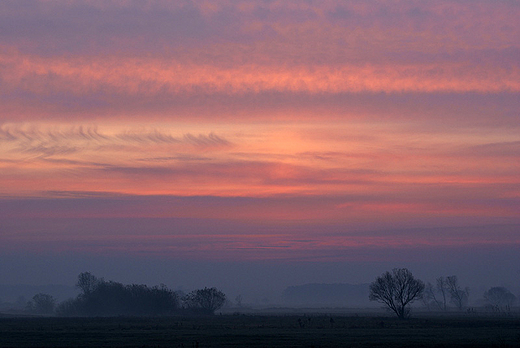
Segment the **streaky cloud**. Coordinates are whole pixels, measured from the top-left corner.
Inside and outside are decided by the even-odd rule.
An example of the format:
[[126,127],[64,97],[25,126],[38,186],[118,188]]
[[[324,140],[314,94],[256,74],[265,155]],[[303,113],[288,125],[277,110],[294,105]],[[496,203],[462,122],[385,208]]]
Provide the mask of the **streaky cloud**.
[[158,157],[138,158],[137,161],[148,162],[160,162],[181,161],[207,161],[212,159],[210,157],[198,156],[187,154],[179,154],[176,156]]
[[140,143],[179,143],[180,140],[170,135],[164,134],[158,131],[159,130],[155,130],[151,132],[126,132],[120,133],[115,136],[118,139],[125,141]]
[[51,128],[40,126],[24,124],[5,124],[0,126],[0,140],[5,141],[24,141],[31,142],[42,141],[40,142],[49,141],[59,142],[66,140],[75,140],[100,141],[110,139],[105,135],[101,134],[96,126],[90,127],[79,126],[75,127],[67,127],[67,129]]
[[211,146],[227,146],[231,144],[229,141],[211,132],[209,135],[203,135],[201,134],[197,136],[193,135],[189,133],[184,135],[184,139],[185,141],[195,145],[204,147]]
[[156,129],[150,130],[125,131],[113,134],[100,131],[97,126],[85,127],[86,126],[61,127],[37,125],[15,124],[5,124],[0,126],[0,143],[10,144],[12,151],[30,154],[39,154],[46,156],[60,155],[83,151],[88,148],[102,148],[106,150],[113,146],[117,147],[135,144],[144,145],[148,144],[171,145],[188,144],[195,147],[210,148],[231,146],[230,142],[223,137],[211,132],[207,135],[202,134],[196,135],[186,134],[182,137],[176,137]]
[[520,158],[520,141],[511,141],[507,142],[501,142],[481,144],[473,146],[468,148],[464,151],[464,155],[469,156],[490,156],[513,157]]

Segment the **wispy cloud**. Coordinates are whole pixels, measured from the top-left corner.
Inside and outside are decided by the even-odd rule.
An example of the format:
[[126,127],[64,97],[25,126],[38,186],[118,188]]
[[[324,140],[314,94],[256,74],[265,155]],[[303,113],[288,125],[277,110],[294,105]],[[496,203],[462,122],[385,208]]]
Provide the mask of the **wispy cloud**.
[[41,155],[43,157],[48,157],[56,155],[63,155],[90,150],[103,149],[106,153],[111,147],[120,148],[124,146],[134,146],[171,145],[173,151],[176,145],[188,145],[194,148],[200,148],[207,149],[231,146],[231,142],[214,133],[194,135],[189,133],[176,137],[155,129],[149,130],[126,130],[114,133],[103,132],[94,126],[90,127],[78,126],[68,127],[36,125],[5,124],[0,126],[0,145],[4,144],[13,153]]
[[482,156],[497,157],[495,156],[504,157],[509,157],[513,160],[515,159],[520,161],[520,141],[511,141],[509,142],[501,142],[481,144],[466,148],[463,152],[465,156]]
[[155,157],[141,158],[137,159],[138,161],[147,162],[160,162],[181,161],[207,161],[211,159],[210,157],[192,155],[188,154],[180,154],[176,156],[159,157]]
[[223,138],[211,132],[209,135],[203,135],[201,134],[197,136],[193,135],[189,133],[184,135],[184,139],[185,141],[195,145],[204,147],[221,146],[226,146],[230,145],[230,142]]
[[72,140],[99,141],[107,140],[108,137],[100,133],[97,127],[85,127],[81,126],[64,129],[44,127],[38,127],[35,125],[7,125],[5,124],[0,126],[0,141],[7,142],[56,142]]
[[162,133],[157,130],[153,130],[152,132],[132,132],[128,131],[121,133],[115,135],[114,138],[122,140],[127,142],[144,143],[180,143],[180,140],[170,135]]

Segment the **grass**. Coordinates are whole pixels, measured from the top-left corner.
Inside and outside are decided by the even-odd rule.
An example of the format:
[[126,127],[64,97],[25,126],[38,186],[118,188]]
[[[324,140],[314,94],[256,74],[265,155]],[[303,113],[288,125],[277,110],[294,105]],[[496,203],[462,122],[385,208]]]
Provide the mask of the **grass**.
[[119,317],[111,318],[0,318],[0,347],[183,347],[187,348],[224,347],[490,347],[520,347],[520,319],[511,317],[421,317],[402,321],[386,317],[331,316],[319,315],[306,316],[300,315],[280,316],[242,315],[219,315],[211,317],[188,318],[184,317],[146,318]]

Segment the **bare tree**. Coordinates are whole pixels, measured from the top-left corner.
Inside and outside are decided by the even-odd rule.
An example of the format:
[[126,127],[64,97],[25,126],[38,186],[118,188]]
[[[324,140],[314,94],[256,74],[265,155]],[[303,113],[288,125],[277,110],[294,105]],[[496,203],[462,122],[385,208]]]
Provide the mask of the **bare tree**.
[[76,287],[80,288],[85,296],[87,296],[92,292],[93,292],[98,285],[103,282],[103,279],[99,279],[95,276],[93,275],[89,272],[83,272],[78,275],[78,280],[76,284]]
[[237,307],[242,307],[242,296],[239,294],[240,295],[236,296],[235,300]]
[[223,292],[215,288],[209,288],[205,287],[204,289],[195,290],[186,295],[183,299],[183,301],[186,307],[192,309],[198,309],[204,313],[213,314],[215,310],[220,309],[224,305],[226,301],[226,297]]
[[511,309],[511,307],[516,300],[516,296],[511,293],[510,291],[503,287],[493,287],[484,293],[484,297],[488,304],[493,310],[498,312],[503,311],[509,312]]
[[423,297],[423,301],[429,309],[432,303],[439,309],[443,311],[447,311],[447,296],[449,291],[445,277],[440,277],[436,279],[436,284],[435,288],[431,283],[428,282],[425,288]]
[[21,296],[18,296],[16,301],[15,304],[18,309],[22,309],[27,306],[28,301],[26,299],[23,295],[19,295]]
[[447,297],[449,290],[447,282],[445,278],[441,276],[441,277],[437,278],[436,280],[437,290],[440,295],[440,299],[438,304],[441,309],[445,311],[447,310]]
[[372,301],[377,301],[384,304],[396,314],[399,319],[403,319],[409,316],[410,311],[408,305],[417,299],[421,298],[425,287],[424,283],[420,280],[414,278],[411,272],[405,268],[394,268],[391,273],[387,271],[375,280],[370,286],[370,290],[369,299]]
[[469,288],[462,289],[458,282],[458,277],[454,275],[446,277],[446,283],[448,291],[450,295],[451,301],[459,310],[463,310],[466,305],[467,305],[469,296]]
[[437,306],[437,303],[435,294],[435,290],[433,286],[429,281],[425,286],[422,297],[421,298],[423,303],[429,311],[430,309],[431,311],[433,305]]

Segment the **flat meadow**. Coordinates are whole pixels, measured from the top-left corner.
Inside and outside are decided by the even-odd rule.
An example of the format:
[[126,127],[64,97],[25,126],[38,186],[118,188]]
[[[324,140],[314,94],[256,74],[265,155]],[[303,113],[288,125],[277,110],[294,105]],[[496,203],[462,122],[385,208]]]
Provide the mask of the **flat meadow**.
[[516,316],[419,316],[405,320],[384,316],[342,315],[314,314],[305,315],[259,315],[231,314],[202,317],[117,317],[95,318],[33,317],[0,317],[0,347],[183,347],[187,348],[222,347],[520,347],[520,318]]

